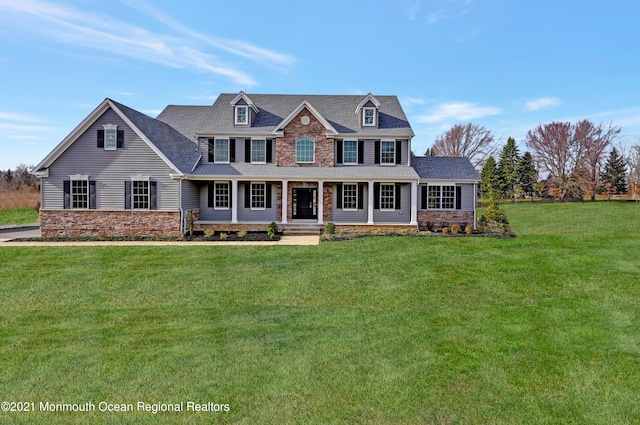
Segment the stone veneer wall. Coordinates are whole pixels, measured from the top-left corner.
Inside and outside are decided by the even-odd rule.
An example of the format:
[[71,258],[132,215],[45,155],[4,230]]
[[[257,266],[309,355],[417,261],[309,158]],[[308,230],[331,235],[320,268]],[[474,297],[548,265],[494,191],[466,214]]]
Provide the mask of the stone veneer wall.
[[[324,167],[334,167],[334,139],[330,139],[326,137],[326,128],[315,117],[312,113],[305,108],[303,108],[284,129],[284,137],[277,139],[276,154],[277,157],[276,166]],[[296,141],[305,138],[315,141],[315,162],[312,164],[306,164],[296,163]],[[301,122],[302,116],[307,116],[311,122],[305,125]]]
[[464,224],[470,224],[475,227],[473,211],[447,210],[419,210],[417,215],[418,217],[419,229],[426,230],[430,227],[427,223],[431,223],[432,227],[437,229],[455,224],[461,225]]
[[181,236],[180,227],[180,212],[154,211],[114,211],[92,210],[40,210],[40,224],[42,237],[65,236],[73,237],[82,236]]
[[387,225],[383,224],[379,225],[375,224],[371,225],[348,225],[336,224],[336,229],[346,232],[353,232],[374,233],[378,232],[389,233],[401,233],[399,234],[413,233],[417,232],[418,228],[414,225]]

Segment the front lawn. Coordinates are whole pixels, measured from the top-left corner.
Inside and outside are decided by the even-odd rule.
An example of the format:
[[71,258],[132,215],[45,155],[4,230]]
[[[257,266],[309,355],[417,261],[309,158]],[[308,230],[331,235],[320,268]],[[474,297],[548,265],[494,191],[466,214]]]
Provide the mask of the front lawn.
[[37,210],[32,208],[14,208],[10,209],[0,210],[0,226],[5,225],[19,225],[33,223],[39,221],[39,214]]
[[503,205],[517,239],[372,237],[308,247],[273,246],[1,248],[0,253],[0,401],[71,403],[185,403],[229,403],[229,412],[153,412],[23,413],[0,412],[0,423],[30,424],[35,423],[213,423],[540,424],[630,424],[640,422],[640,225],[640,205],[629,203]]

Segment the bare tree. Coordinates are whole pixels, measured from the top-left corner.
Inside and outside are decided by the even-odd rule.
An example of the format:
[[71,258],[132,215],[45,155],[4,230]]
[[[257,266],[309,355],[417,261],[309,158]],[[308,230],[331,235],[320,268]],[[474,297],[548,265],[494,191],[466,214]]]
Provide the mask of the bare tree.
[[584,120],[577,123],[573,126],[574,134],[577,144],[580,148],[582,156],[582,164],[579,164],[585,169],[584,178],[584,183],[591,200],[595,200],[596,188],[600,182],[600,177],[602,169],[602,165],[605,149],[613,143],[619,135],[621,131],[620,127],[614,126],[610,123],[606,128],[603,124],[595,125],[588,120]]
[[628,177],[629,181],[629,192],[634,200],[640,200],[640,144],[636,144],[631,147],[627,156],[626,155],[626,160],[629,171]]
[[449,130],[437,138],[432,148],[438,156],[467,157],[476,168],[483,165],[486,160],[495,152],[494,142],[494,138],[490,131],[481,126],[470,123],[464,125],[460,124],[455,125]]

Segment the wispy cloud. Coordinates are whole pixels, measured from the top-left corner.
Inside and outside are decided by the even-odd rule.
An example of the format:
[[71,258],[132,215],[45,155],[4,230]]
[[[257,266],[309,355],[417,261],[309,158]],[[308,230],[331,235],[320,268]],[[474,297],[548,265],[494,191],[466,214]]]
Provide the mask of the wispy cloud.
[[476,103],[462,102],[454,102],[448,103],[440,104],[429,113],[417,117],[417,122],[422,123],[436,123],[451,119],[462,121],[466,121],[479,118],[501,114],[503,112],[500,108],[488,106],[480,106]]
[[40,121],[32,117],[22,114],[16,113],[12,113],[0,111],[0,121],[7,121],[30,122],[38,122]]
[[448,15],[442,9],[437,11],[429,13],[426,17],[427,21],[429,24],[433,24],[441,20],[449,18],[448,17]]
[[195,69],[227,77],[237,84],[248,86],[256,85],[257,81],[237,66],[231,66],[219,57],[200,48],[203,42],[221,52],[228,53],[265,64],[274,64],[282,69],[292,65],[294,60],[290,56],[259,47],[240,40],[218,39],[194,32],[143,2],[129,2],[148,15],[168,25],[178,35],[169,35],[152,32],[144,28],[120,20],[38,0],[0,0],[0,19],[7,25],[12,25],[17,32],[26,29],[32,33],[38,34],[42,43],[51,41],[78,48],[87,48],[161,64],[165,66],[177,68]]
[[525,104],[524,111],[535,111],[547,107],[561,104],[561,100],[556,97],[545,97],[527,101]]
[[423,100],[418,98],[410,97],[402,97],[398,100],[400,100],[401,104],[405,106],[420,105],[425,105],[426,101]]

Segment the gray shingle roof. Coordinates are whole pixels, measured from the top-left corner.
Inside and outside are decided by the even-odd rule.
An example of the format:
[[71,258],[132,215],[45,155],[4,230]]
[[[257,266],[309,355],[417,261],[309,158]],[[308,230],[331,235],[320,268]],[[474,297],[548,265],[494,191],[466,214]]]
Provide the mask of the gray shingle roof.
[[421,179],[432,180],[470,180],[479,181],[480,177],[478,173],[466,157],[415,157],[411,159],[411,164],[418,174]]
[[223,134],[227,135],[242,134],[270,133],[298,106],[306,99],[341,135],[356,134],[376,136],[404,137],[411,138],[414,134],[401,106],[396,96],[375,96],[381,102],[378,127],[361,127],[359,116],[355,112],[357,106],[365,96],[359,95],[290,95],[268,94],[247,94],[259,111],[250,127],[235,127],[233,117],[234,109],[230,103],[237,94],[221,94],[211,107],[193,106],[181,106],[169,105],[157,118],[172,126],[189,138],[195,133],[204,134]]

